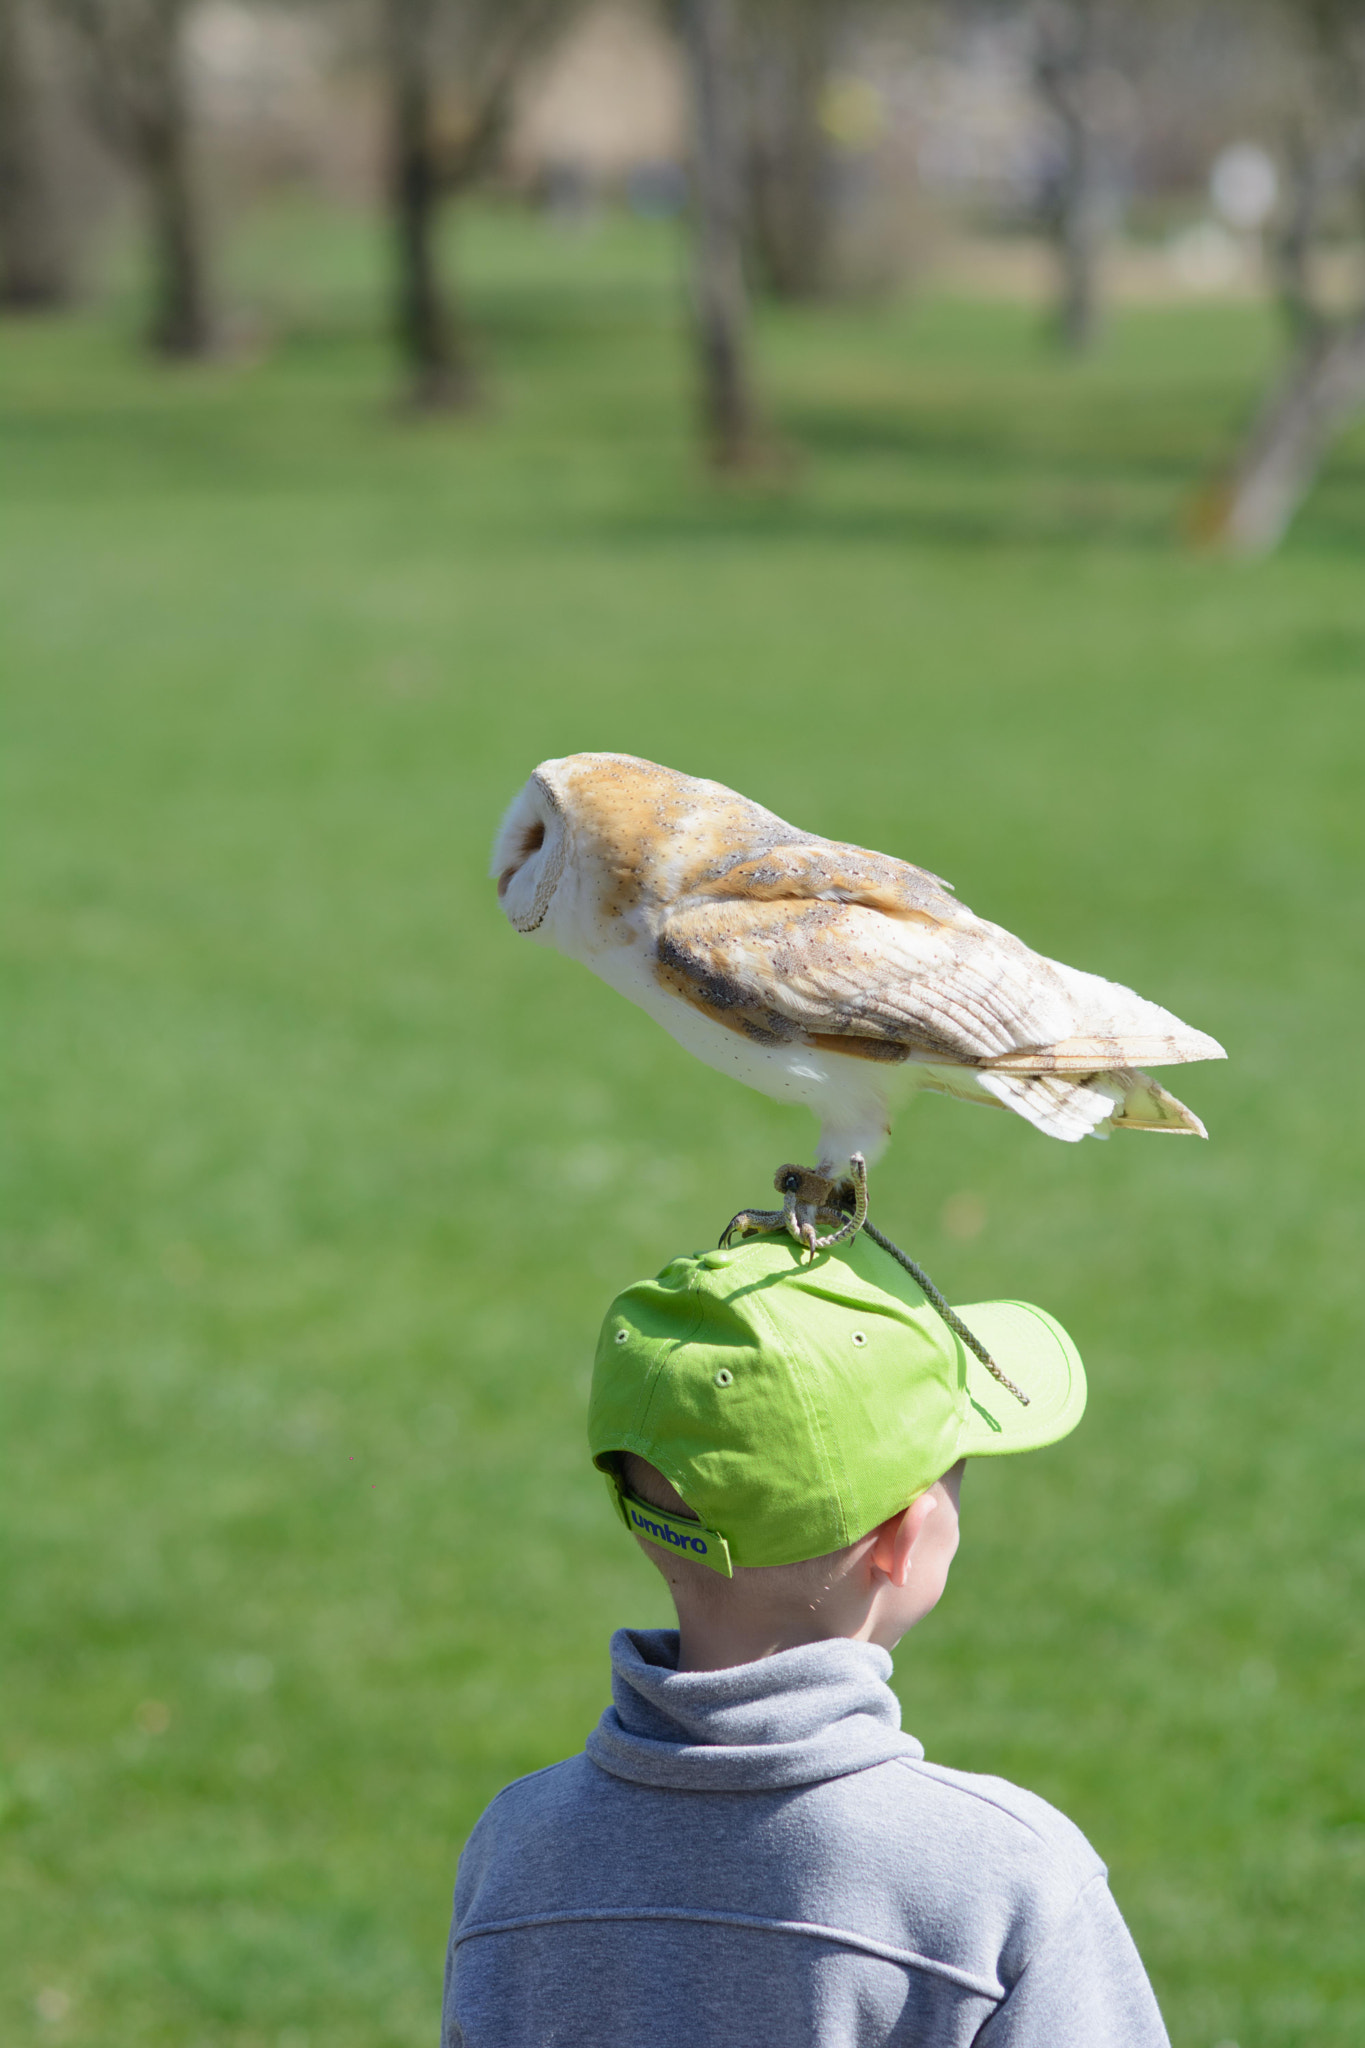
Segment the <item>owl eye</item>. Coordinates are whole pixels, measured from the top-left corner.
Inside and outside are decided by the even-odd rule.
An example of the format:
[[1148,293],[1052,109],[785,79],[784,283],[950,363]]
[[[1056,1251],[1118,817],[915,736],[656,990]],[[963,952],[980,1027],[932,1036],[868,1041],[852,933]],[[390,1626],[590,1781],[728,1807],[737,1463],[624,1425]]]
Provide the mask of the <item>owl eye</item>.
[[523,862],[543,846],[545,838],[545,828],[543,822],[536,820],[526,828],[522,836],[520,851],[520,858]]

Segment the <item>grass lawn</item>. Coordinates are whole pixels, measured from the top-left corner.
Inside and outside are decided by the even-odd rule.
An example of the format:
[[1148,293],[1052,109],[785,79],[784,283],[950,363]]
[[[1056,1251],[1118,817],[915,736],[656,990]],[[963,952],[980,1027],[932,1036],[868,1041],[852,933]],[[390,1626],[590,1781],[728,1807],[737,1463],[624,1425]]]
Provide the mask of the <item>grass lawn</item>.
[[618,1284],[713,1236],[812,1137],[808,1123],[708,1072],[581,969],[520,942],[499,916],[483,865],[499,811],[540,757],[617,747],[729,782],[809,828],[910,856],[1042,949],[1133,984],[1225,1041],[1233,1057],[1184,1079],[1213,1142],[1053,1145],[1016,1120],[929,1101],[906,1118],[874,1183],[876,1214],[956,1298],[1032,1297],[1064,1318],[1089,1362],[1091,1412],[1065,1447],[967,1475],[963,1548],[946,1603],[897,1658],[906,1721],[938,1761],[1012,1776],[1065,1808],[1094,1839],[1154,1976],[1177,2048],[1344,2048],[1365,2039],[1360,1253],[1365,441],[1343,448],[1280,558],[1250,569],[1191,558],[1172,539],[1181,500],[1228,443],[1271,353],[1262,318],[1240,307],[1129,310],[1083,369],[1050,361],[1025,310],[947,301],[767,317],[760,340],[772,410],[798,459],[783,486],[715,493],[694,472],[669,234],[619,226],[576,239],[515,216],[470,222],[458,250],[489,359],[490,407],[474,422],[417,426],[393,414],[377,310],[383,256],[364,224],[282,211],[238,236],[234,289],[266,322],[257,358],[171,375],[137,361],[124,311],[0,332],[0,648],[8,694],[10,1268],[6,1381],[0,2036],[14,2048],[433,2048],[450,1886],[462,1836],[502,1782],[574,1751],[604,1704],[610,1627],[663,1620],[662,1588],[619,1531],[581,1445],[595,1324]]

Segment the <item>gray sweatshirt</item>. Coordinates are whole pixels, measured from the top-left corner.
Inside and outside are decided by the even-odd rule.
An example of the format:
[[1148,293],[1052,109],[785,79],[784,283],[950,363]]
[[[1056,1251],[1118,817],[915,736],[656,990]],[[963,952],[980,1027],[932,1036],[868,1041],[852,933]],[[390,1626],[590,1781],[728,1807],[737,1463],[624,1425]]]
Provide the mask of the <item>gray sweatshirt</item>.
[[920,1744],[902,1731],[887,1652],[867,1644],[830,1640],[722,1671],[678,1673],[676,1633],[620,1631],[612,1638],[613,1700],[581,1755],[513,1783],[485,1810],[460,1859],[446,1981],[443,2048],[885,2048],[1170,2048],[1142,1963],[1107,1888],[1105,1868],[1078,1829],[1041,1799],[1004,1781],[927,1764]]

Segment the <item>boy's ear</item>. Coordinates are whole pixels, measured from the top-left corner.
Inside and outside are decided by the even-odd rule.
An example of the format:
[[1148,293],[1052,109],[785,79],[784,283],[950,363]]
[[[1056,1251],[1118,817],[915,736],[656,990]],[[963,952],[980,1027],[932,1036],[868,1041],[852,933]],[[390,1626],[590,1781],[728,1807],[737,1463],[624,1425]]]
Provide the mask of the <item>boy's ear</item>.
[[937,1495],[930,1488],[896,1515],[888,1518],[877,1528],[871,1555],[872,1564],[894,1585],[903,1588],[908,1584],[911,1573],[913,1548],[926,1523],[938,1505]]

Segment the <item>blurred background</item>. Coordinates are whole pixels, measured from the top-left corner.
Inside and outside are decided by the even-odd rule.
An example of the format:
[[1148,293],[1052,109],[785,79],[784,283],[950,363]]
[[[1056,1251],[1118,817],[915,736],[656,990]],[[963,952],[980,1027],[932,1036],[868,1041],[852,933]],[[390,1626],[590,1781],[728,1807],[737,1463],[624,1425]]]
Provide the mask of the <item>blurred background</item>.
[[584,971],[515,937],[483,876],[499,813],[540,757],[619,748],[729,783],[806,828],[910,857],[1043,951],[1139,987],[1229,1047],[1181,1084],[1212,1142],[1059,1146],[1013,1120],[929,1100],[903,1119],[875,1182],[877,1216],[955,1299],[1034,1298],[1069,1324],[1091,1369],[1090,1414],[1064,1447],[967,1476],[963,1548],[946,1603],[898,1654],[905,1720],[940,1762],[1009,1775],[1065,1808],[1097,1843],[1181,2048],[1342,2048],[1365,2039],[1360,1080],[1365,618],[1365,0],[204,0],[0,0],[0,648],[7,694],[8,1240],[0,1801],[0,2033],[23,2048],[402,2048],[435,2042],[449,1895],[461,1839],[501,1784],[575,1750],[605,1703],[609,1629],[664,1620],[662,1588],[613,1520],[581,1440],[596,1322],[621,1283],[713,1238],[814,1136],[807,1122],[707,1071]]

